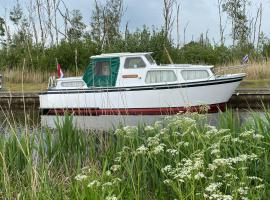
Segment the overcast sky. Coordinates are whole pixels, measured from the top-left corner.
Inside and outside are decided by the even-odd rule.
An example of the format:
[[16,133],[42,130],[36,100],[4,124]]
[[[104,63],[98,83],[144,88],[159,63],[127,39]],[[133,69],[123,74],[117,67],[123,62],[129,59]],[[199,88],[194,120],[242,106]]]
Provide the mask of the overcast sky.
[[[210,40],[215,39],[217,42],[219,38],[219,24],[218,17],[217,0],[178,0],[181,4],[180,23],[182,36],[181,38],[183,41],[183,28],[188,22],[188,26],[186,34],[187,40],[196,39],[199,37],[200,33],[208,31]],[[144,24],[151,28],[153,26],[158,27],[162,26],[163,22],[162,9],[163,4],[163,0],[124,0],[126,10],[122,21],[122,25],[123,29],[127,21],[129,23],[129,27],[132,32],[137,28],[141,28]],[[94,4],[94,0],[64,0],[70,9],[78,9],[82,12],[85,24],[89,24],[92,9]],[[260,3],[263,3],[263,21],[262,28],[265,33],[270,37],[270,0],[253,0],[252,3],[250,16],[251,15],[255,16],[255,12]],[[0,0],[0,14],[3,16],[5,8],[11,9],[14,4],[15,0]],[[228,22],[227,27],[227,35],[231,31],[229,30],[230,26]],[[105,1],[103,0],[97,0],[100,1]]]

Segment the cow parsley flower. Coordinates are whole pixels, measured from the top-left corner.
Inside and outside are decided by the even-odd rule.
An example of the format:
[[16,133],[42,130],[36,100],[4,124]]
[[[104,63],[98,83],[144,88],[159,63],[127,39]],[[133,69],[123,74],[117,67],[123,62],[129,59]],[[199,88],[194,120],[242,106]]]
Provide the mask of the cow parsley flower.
[[110,195],[112,196],[108,196],[104,199],[107,200],[117,200],[117,197],[114,195]]
[[165,151],[173,156],[175,156],[179,154],[178,150],[174,149],[168,149]]
[[154,146],[155,146],[159,145],[160,141],[160,139],[156,136],[154,137],[150,137],[147,139],[148,145],[149,147]]
[[156,155],[164,151],[164,148],[166,145],[162,143],[157,146],[153,148],[155,149],[152,150],[152,153]]
[[107,182],[103,184],[102,185],[102,190],[106,190],[107,188],[112,186],[114,184],[111,182]]
[[95,180],[92,181],[86,186],[90,188],[96,187],[99,187],[101,184],[99,181]]
[[114,172],[118,171],[121,167],[121,165],[113,165],[111,168],[112,171]]
[[78,181],[82,181],[88,178],[88,176],[81,174],[78,175],[74,178]]
[[205,192],[206,191],[211,193],[217,191],[222,185],[222,183],[218,182],[214,182],[216,183],[211,183],[210,185],[205,188]]
[[155,130],[154,127],[150,126],[146,126],[144,129],[145,131],[150,132]]
[[202,172],[198,172],[200,173],[197,173],[194,177],[195,180],[199,180],[206,177],[205,176]]
[[148,149],[145,145],[141,145],[141,146],[137,148],[136,152],[138,153],[136,154],[146,154],[148,150]]

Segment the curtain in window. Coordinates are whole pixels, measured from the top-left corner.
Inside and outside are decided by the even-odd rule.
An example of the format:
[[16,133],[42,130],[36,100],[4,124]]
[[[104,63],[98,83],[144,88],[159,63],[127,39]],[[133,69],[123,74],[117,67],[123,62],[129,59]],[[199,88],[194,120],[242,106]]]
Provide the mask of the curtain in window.
[[147,84],[156,83],[160,83],[173,82],[177,80],[177,78],[174,72],[175,71],[170,71],[166,70],[162,71],[161,70],[159,71],[149,71],[147,74],[145,83],[146,82]]
[[210,76],[209,75],[208,71],[204,70],[183,70],[181,73],[184,80],[191,80],[202,79],[206,79]]

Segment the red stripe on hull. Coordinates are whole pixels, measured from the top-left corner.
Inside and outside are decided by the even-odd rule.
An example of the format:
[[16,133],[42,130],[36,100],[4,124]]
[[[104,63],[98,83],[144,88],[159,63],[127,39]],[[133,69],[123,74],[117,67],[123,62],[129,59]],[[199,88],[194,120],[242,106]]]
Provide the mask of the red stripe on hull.
[[176,114],[180,112],[186,112],[215,113],[219,111],[224,111],[226,106],[225,105],[227,104],[223,103],[219,103],[221,104],[214,104],[206,106],[194,106],[188,107],[160,108],[146,108],[114,109],[89,109],[85,108],[77,109],[55,109],[43,110],[43,114],[46,115],[60,115],[69,114],[86,116],[90,116],[111,115],[172,115]]

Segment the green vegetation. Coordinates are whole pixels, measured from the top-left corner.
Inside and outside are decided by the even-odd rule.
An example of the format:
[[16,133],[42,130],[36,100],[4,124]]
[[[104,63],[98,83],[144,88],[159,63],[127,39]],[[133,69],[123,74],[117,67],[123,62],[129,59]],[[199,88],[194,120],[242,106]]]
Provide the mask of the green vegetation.
[[[212,42],[212,38],[208,38],[208,33],[202,33],[201,36],[190,41],[186,41],[186,33],[181,34],[179,28],[182,22],[179,22],[179,6],[177,0],[164,0],[164,9],[160,11],[164,18],[164,25],[160,27],[148,28],[152,25],[146,25],[142,27],[138,27],[136,31],[131,32],[127,22],[125,30],[120,29],[126,4],[124,0],[107,0],[103,2],[95,1],[95,5],[90,9],[91,17],[90,24],[85,23],[82,15],[79,10],[69,10],[64,1],[54,0],[41,1],[37,0],[30,1],[18,0],[12,9],[8,11],[7,16],[0,17],[0,39],[1,43],[0,54],[0,71],[6,70],[17,69],[31,72],[40,71],[49,73],[56,70],[56,62],[60,63],[64,71],[78,72],[80,70],[84,70],[89,63],[89,57],[97,54],[111,52],[153,52],[153,56],[158,63],[169,63],[169,59],[165,49],[167,49],[175,63],[199,63],[215,65],[225,65],[241,61],[244,55],[249,54],[250,60],[263,61],[267,60],[270,52],[270,41],[262,31],[262,4],[257,9],[256,16],[250,16],[249,12],[254,5],[251,1],[243,0],[218,0],[220,20],[220,40],[217,42]],[[225,38],[224,33],[225,29],[224,20],[233,26],[228,28],[231,33]],[[177,38],[172,37],[174,31],[177,31]],[[180,41],[180,34],[184,38]],[[15,31],[10,31],[11,27]],[[87,26],[90,25],[90,30]]]
[[150,126],[139,125],[138,127],[123,127],[107,133],[81,131],[72,126],[72,117],[65,117],[64,124],[58,123],[56,131],[46,129],[25,129],[11,125],[8,134],[0,133],[0,171],[2,175],[0,179],[0,198],[11,199],[103,199],[224,199],[268,199],[270,188],[269,151],[270,139],[269,135],[270,125],[270,113],[267,109],[262,117],[250,111],[251,118],[247,121],[241,123],[238,114],[231,111],[219,114],[219,120],[217,126],[211,126],[207,124],[206,116],[197,114],[183,114],[169,117]]

